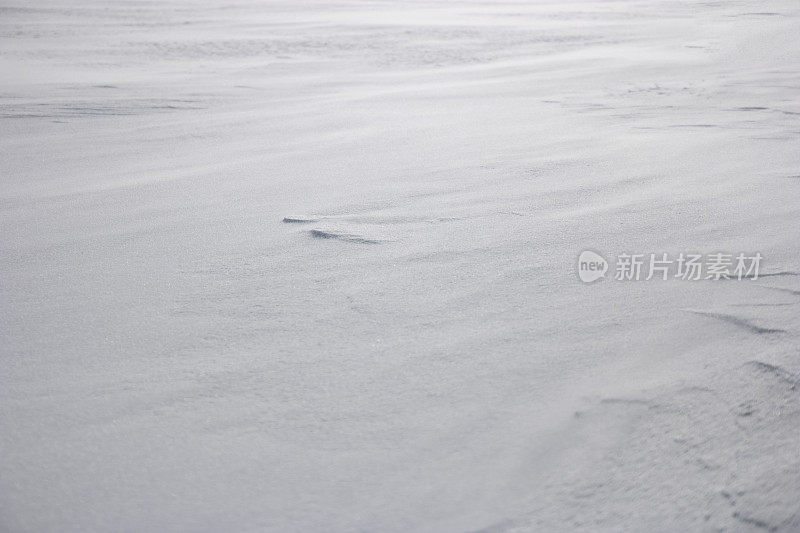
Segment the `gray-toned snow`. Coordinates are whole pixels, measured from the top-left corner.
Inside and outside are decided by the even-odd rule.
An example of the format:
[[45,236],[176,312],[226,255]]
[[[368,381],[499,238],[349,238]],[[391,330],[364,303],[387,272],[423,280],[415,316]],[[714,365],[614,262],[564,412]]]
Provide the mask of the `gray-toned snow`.
[[[0,531],[593,531],[800,531],[800,7],[796,0],[523,2],[451,1],[0,0]],[[586,248],[609,254],[625,252],[762,252],[765,276],[755,281],[579,282],[574,260]]]

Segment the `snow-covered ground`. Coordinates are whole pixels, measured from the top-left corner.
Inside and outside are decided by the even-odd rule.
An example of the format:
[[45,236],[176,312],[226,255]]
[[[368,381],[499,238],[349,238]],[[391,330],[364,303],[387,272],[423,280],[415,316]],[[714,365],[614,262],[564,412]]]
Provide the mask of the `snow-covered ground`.
[[[516,2],[473,1],[261,0],[0,0],[0,531],[31,531],[561,531],[800,530],[800,5],[795,0]],[[609,258],[622,253],[762,253],[762,277],[756,280],[642,281],[579,282],[575,259],[587,248]]]

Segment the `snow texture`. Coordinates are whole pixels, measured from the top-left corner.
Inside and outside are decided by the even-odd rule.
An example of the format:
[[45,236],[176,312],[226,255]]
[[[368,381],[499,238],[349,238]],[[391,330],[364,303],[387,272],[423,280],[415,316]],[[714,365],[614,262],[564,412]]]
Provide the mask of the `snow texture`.
[[[0,0],[0,530],[9,532],[166,531],[382,532],[665,531],[800,531],[800,4],[795,0],[414,1],[410,0]],[[603,253],[760,252],[765,258],[759,279],[580,283],[574,261],[585,248]]]

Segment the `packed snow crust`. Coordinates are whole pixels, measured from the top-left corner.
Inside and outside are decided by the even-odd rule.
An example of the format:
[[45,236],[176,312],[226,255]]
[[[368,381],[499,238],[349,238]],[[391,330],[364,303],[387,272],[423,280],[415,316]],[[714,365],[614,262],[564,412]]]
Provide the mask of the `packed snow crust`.
[[[293,0],[0,0],[0,531],[340,531],[800,531],[800,5],[794,0],[505,2],[501,1]],[[765,258],[760,279],[580,283],[575,260],[587,248],[601,253],[760,252]]]

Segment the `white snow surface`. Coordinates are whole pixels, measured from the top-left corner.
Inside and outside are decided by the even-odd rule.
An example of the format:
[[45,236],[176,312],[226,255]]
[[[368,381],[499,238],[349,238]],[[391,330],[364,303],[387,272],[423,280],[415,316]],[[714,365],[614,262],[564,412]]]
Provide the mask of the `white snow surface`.
[[[0,0],[0,531],[322,531],[800,531],[800,5],[796,0],[662,1],[160,0]],[[574,262],[584,248],[602,253],[761,252],[767,277],[745,281],[578,281]]]

